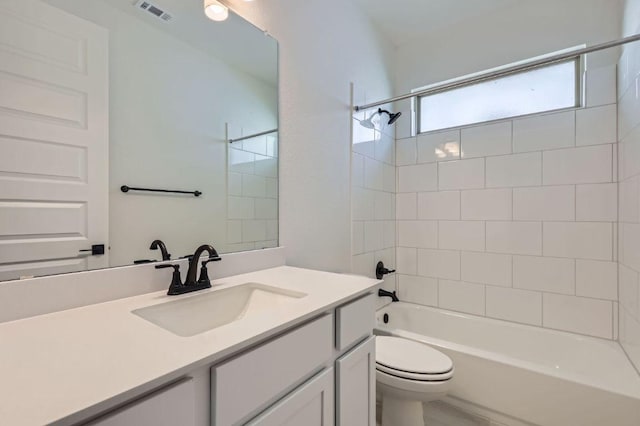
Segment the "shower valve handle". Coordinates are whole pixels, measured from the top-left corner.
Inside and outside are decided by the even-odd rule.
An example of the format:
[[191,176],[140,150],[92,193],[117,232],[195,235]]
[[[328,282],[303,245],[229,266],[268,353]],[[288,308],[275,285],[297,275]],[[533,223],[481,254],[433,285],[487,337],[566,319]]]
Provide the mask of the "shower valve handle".
[[382,261],[379,261],[376,266],[376,278],[378,279],[382,279],[384,275],[396,272],[394,269],[387,269]]

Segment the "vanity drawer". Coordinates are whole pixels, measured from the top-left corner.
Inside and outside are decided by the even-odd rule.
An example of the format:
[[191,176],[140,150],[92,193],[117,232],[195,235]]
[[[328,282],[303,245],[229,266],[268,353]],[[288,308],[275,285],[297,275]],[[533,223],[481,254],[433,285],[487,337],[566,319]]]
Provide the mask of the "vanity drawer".
[[274,340],[211,369],[212,403],[212,424],[216,426],[236,425],[273,403],[324,367],[331,358],[333,349],[332,315],[325,315]]
[[345,305],[341,306],[336,309],[336,348],[341,351],[356,343],[371,334],[375,324],[375,299],[373,294],[369,294]]

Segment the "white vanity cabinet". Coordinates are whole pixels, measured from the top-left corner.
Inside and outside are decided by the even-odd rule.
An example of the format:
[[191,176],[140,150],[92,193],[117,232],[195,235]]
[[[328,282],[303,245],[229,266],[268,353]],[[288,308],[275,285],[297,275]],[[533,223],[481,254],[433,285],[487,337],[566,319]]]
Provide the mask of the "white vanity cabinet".
[[336,426],[374,426],[376,417],[375,408],[375,337],[371,336],[363,342],[336,361]]

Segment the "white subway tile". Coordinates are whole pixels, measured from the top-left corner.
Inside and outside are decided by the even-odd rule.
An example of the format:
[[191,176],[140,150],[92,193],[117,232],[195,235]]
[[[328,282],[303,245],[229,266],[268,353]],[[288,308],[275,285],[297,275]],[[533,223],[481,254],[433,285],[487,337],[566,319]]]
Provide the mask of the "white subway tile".
[[438,306],[438,280],[434,278],[414,276],[404,275],[399,275],[398,279],[399,295],[398,295],[401,300],[422,305],[433,306]]
[[278,179],[276,178],[266,178],[266,197],[271,198],[278,198]]
[[543,179],[544,185],[552,185],[612,182],[612,145],[598,145],[596,146],[584,147],[560,150],[546,151],[543,154]]
[[495,254],[475,252],[462,252],[461,259],[461,268],[462,274],[461,279],[465,281],[479,283],[503,286],[509,287],[512,283],[512,259],[510,255]]
[[513,200],[513,210],[514,220],[547,221],[571,221],[575,220],[575,188],[572,184],[571,186],[561,186],[518,188],[514,189]]
[[360,221],[353,221],[352,224],[352,255],[362,254],[365,250],[364,249],[364,222]]
[[265,241],[266,239],[267,230],[266,221],[262,220],[244,220],[242,224],[242,238],[243,242],[258,241]]
[[352,191],[352,202],[353,220],[374,220],[375,200],[375,191],[355,187]]
[[456,251],[435,250],[423,249],[418,249],[418,275],[423,276],[456,280],[460,279],[460,253]]
[[618,266],[616,262],[608,262],[576,259],[576,294],[580,296],[612,300],[617,301],[618,297],[617,290],[617,274]]
[[439,280],[438,295],[439,302],[438,304],[440,308],[463,312],[478,315],[484,315],[485,311],[485,292],[484,285],[479,284],[475,284],[458,281]]
[[397,247],[397,272],[400,274],[413,275],[417,275],[417,249],[411,248]]
[[267,220],[267,240],[277,241],[279,237],[278,228],[278,220]]
[[376,132],[376,139],[374,143],[374,158],[379,161],[395,166],[396,162],[395,155],[395,139],[389,135],[385,132]]
[[417,202],[418,216],[419,219],[433,220],[442,219],[455,220],[460,218],[460,191],[444,191],[442,192],[431,192],[418,194]]
[[255,219],[278,219],[278,204],[276,199],[264,198],[256,198],[254,203],[255,209]]
[[469,189],[484,188],[485,182],[485,163],[483,158],[477,159],[451,161],[438,163],[439,183],[439,190]]
[[438,161],[460,159],[460,130],[422,134],[417,136],[417,155],[418,163],[429,163]]
[[379,221],[366,221],[364,227],[364,248],[365,252],[370,252],[383,249],[383,241],[384,233],[383,222]]
[[535,255],[542,255],[542,224],[538,222],[486,222],[486,240],[487,238],[486,250],[490,252],[510,254]]
[[636,176],[622,181],[619,184],[619,191],[620,195],[619,206],[619,218],[620,222],[625,222],[638,223],[640,220],[640,184],[639,186],[640,177]]
[[514,256],[513,261],[513,283],[514,287],[518,288],[543,292],[547,292],[567,294],[575,294],[575,263],[574,259],[568,259],[544,257],[520,256]]
[[227,222],[227,243],[242,243],[242,220],[232,220]]
[[256,154],[255,169],[255,174],[261,176],[273,178],[277,178],[278,174],[278,159],[259,155]]
[[598,337],[611,339],[613,326],[612,321],[612,302],[600,300],[579,297],[544,293],[543,298],[543,326],[556,329],[584,334]]
[[620,309],[620,334],[619,339],[621,344],[625,351],[633,361],[637,367],[640,365],[640,322],[636,318],[632,316],[624,309]]
[[506,189],[466,190],[461,192],[461,215],[463,220],[512,220],[512,190],[508,188]]
[[573,110],[565,112],[534,116],[513,121],[513,146],[514,152],[527,152],[575,146],[575,114]]
[[266,178],[261,176],[242,174],[242,195],[245,197],[266,197]]
[[635,317],[638,317],[640,310],[640,288],[638,272],[621,264],[619,267],[619,302],[624,309]]
[[439,249],[463,250],[478,251],[484,251],[485,247],[485,223],[481,221],[439,221],[438,242]]
[[396,167],[385,163],[382,165],[383,175],[383,185],[382,190],[388,192],[396,192]]
[[398,193],[396,196],[396,220],[413,220],[417,219],[417,193]]
[[488,188],[503,187],[536,186],[542,184],[542,172],[541,153],[528,153],[526,154],[518,154],[494,157],[490,157],[486,159],[486,166],[487,170],[486,177],[486,184]]
[[366,253],[352,256],[352,264],[351,271],[355,274],[366,276],[371,278],[375,278],[375,273],[377,258],[376,260],[375,255],[372,251],[372,253]]
[[368,157],[365,157],[364,162],[364,187],[367,188],[377,190],[383,190],[384,186],[384,178],[383,163]]
[[538,292],[488,286],[486,288],[486,315],[490,317],[527,324],[536,325],[542,325],[542,294]]
[[239,173],[229,172],[228,175],[228,195],[237,196],[242,196],[242,177],[243,175]]
[[615,104],[605,106],[578,110],[576,113],[576,145],[581,146],[616,143],[617,139],[617,106]]
[[461,138],[462,158],[471,158],[510,154],[512,151],[512,123],[510,121],[500,123],[484,125],[468,128],[462,130]]
[[228,199],[228,219],[254,219],[254,198],[249,198],[229,196]]
[[374,219],[379,220],[390,220],[394,219],[394,196],[392,193],[382,192],[376,192],[374,196]]
[[383,221],[383,244],[384,248],[392,248],[396,247],[396,220]]
[[404,139],[400,139],[396,141],[396,165],[399,166],[409,165],[413,165],[417,163],[417,157],[416,138],[414,137]]
[[622,223],[620,225],[621,249],[621,262],[635,270],[640,271],[640,224]]
[[419,164],[421,165],[407,166],[402,166],[398,168],[399,184],[399,192],[409,192],[434,191],[438,189],[438,171],[436,164]]
[[614,64],[609,66],[592,69],[588,69],[586,73],[586,105],[589,107],[616,103],[616,65]]
[[404,247],[427,248],[437,248],[438,242],[438,221],[398,221],[398,245]]
[[578,185],[576,188],[576,221],[602,221],[613,222],[617,221],[618,207],[617,197],[618,185],[614,183],[608,184],[598,184]]
[[543,234],[544,256],[577,258],[599,260],[612,260],[613,240],[613,235],[612,224],[608,223],[586,222],[545,222],[543,228]]
[[229,151],[228,163],[229,165],[229,171],[234,172],[246,174],[253,174],[255,171],[255,154],[247,152],[234,148],[230,148]]

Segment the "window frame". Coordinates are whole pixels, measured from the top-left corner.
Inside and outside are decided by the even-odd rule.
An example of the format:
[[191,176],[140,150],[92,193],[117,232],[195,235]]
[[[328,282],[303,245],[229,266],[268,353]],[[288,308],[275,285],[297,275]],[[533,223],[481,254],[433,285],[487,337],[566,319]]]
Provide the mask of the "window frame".
[[[478,126],[484,124],[506,121],[524,117],[539,115],[578,109],[584,107],[585,93],[584,82],[585,60],[584,55],[576,55],[575,57],[561,61],[554,62],[525,69],[520,71],[497,77],[487,79],[481,82],[475,82],[458,87],[435,92],[427,95],[417,96],[413,97],[411,103],[411,112],[412,116],[411,125],[411,134],[415,136],[422,134],[432,133],[455,129]],[[421,99],[432,95],[444,93],[466,87],[490,81],[494,81],[515,75],[523,74],[532,71],[570,62],[574,62],[575,66],[574,76],[575,86],[575,105],[562,108],[552,109],[518,115],[508,116],[496,119],[463,124],[456,126],[446,127],[424,131],[421,132]],[[546,57],[583,48],[584,45],[560,51],[518,62],[472,74],[415,89],[411,92],[418,92],[426,89],[433,88],[471,77],[508,68]]]

